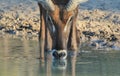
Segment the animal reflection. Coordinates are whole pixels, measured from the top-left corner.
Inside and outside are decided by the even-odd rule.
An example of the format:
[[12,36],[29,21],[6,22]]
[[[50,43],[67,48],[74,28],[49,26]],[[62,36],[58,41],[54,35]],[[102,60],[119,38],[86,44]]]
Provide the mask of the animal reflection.
[[[42,61],[40,64],[40,68],[45,67],[47,68],[44,68],[45,76],[55,76],[59,75],[60,76],[64,76],[68,75],[68,71],[70,75],[68,76],[75,76],[75,70],[76,66],[75,68],[76,64],[76,54],[77,53],[73,54],[73,51],[71,55],[67,55],[69,56],[67,60],[65,59],[57,60],[59,59],[53,59],[51,54],[46,54],[46,57],[44,63]],[[42,73],[43,71],[42,69],[42,71],[40,70]]]

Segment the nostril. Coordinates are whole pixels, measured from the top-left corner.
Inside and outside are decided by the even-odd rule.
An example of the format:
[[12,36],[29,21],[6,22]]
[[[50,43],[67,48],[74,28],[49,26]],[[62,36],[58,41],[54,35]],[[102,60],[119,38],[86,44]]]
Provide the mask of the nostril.
[[63,52],[59,54],[60,57],[64,57],[66,55],[65,52]]
[[54,57],[58,57],[60,55],[55,51],[54,50],[53,55]]

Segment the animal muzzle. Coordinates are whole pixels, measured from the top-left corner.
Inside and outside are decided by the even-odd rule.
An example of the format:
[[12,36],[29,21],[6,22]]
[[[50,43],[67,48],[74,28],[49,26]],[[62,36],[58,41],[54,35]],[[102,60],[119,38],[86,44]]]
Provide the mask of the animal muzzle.
[[52,50],[52,57],[55,59],[66,59],[67,57],[67,50]]

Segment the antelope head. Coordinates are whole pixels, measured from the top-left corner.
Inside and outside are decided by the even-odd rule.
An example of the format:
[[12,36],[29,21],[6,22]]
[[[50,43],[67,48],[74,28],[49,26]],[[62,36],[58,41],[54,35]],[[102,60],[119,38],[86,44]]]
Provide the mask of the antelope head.
[[58,0],[38,0],[38,1],[42,6],[48,13],[46,14],[48,15],[47,18],[48,18],[46,22],[49,22],[47,26],[49,25],[50,29],[52,26],[52,29],[50,31],[54,34],[56,35],[54,35],[55,37],[54,36],[55,40],[54,38],[55,47],[51,49],[54,50],[52,54],[55,58],[60,58],[65,59],[67,55],[67,52],[66,52],[68,45],[70,34],[71,31],[69,30],[73,27],[70,27],[74,24],[75,25],[74,23],[76,18],[76,13],[77,15],[78,10],[76,10],[78,5],[83,2],[84,2],[88,0],[69,0],[67,4],[66,2],[66,5],[62,6],[62,4],[60,5],[58,5],[54,2]]

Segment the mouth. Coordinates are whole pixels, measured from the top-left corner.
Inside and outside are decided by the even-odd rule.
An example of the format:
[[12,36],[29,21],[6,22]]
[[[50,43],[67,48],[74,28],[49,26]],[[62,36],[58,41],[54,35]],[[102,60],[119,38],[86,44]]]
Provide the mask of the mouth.
[[52,55],[53,59],[66,59],[67,57],[67,50],[54,50],[56,49],[52,50]]

